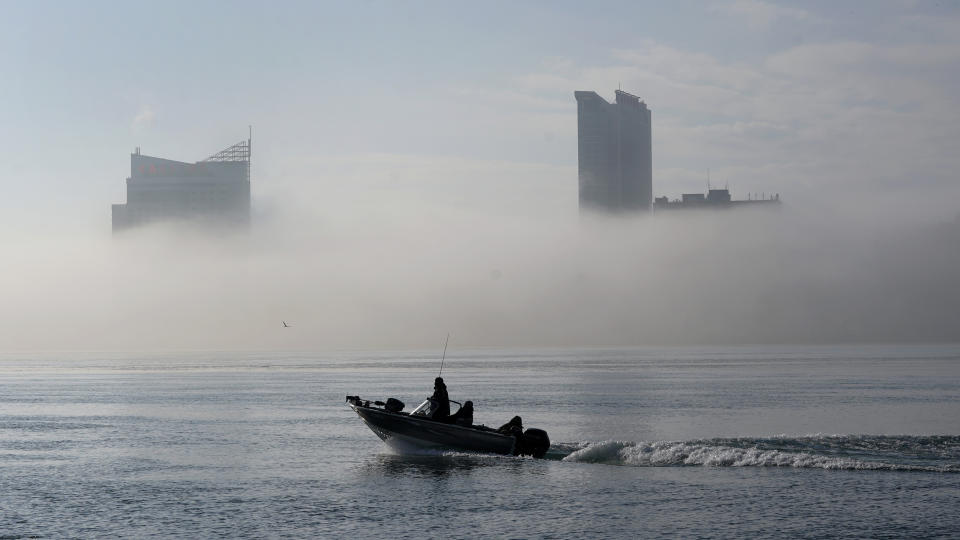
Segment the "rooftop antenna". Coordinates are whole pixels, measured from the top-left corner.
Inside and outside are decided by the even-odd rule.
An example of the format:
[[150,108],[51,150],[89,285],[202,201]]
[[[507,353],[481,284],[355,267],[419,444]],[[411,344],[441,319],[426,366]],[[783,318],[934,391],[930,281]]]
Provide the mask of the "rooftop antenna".
[[710,187],[710,170],[708,167],[707,172],[707,189],[709,193]]
[[442,371],[444,363],[445,358],[445,354],[449,340],[449,333],[448,331],[446,338],[444,347],[443,352],[441,366],[438,375],[439,378],[442,374]]

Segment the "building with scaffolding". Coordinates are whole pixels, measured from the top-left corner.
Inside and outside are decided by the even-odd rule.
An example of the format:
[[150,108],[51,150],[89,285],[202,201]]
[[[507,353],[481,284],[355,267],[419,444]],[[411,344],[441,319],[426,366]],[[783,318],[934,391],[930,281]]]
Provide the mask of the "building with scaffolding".
[[609,103],[593,91],[575,91],[574,96],[577,102],[578,118],[578,163],[579,203],[581,211],[622,212],[650,211],[652,201],[652,140],[651,111],[638,97],[620,90],[615,90],[615,103]]
[[127,203],[112,205],[112,224],[114,233],[149,223],[164,221],[190,221],[236,227],[248,225],[250,216],[250,173],[251,137],[201,161],[190,163],[142,155],[139,146],[131,156],[131,173],[126,180]]

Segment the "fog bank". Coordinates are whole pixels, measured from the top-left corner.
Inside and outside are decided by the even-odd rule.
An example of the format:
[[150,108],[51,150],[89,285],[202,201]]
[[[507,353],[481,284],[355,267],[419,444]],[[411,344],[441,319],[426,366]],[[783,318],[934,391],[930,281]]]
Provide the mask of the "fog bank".
[[277,199],[262,205],[248,234],[199,233],[188,224],[152,226],[114,237],[97,230],[5,238],[0,335],[3,350],[305,349],[434,347],[449,330],[458,346],[599,346],[703,344],[955,341],[960,339],[960,221],[929,225],[831,214],[785,204],[780,209],[663,213],[626,219],[579,219],[575,213],[501,214],[434,203],[390,205],[387,199],[367,206],[325,204],[326,212],[311,211],[309,203]]

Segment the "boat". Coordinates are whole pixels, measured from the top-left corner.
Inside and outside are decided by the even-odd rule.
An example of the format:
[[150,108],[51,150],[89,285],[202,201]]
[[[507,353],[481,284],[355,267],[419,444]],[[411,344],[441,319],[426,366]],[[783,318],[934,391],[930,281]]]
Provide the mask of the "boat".
[[[387,402],[363,400],[358,396],[346,396],[346,403],[376,435],[392,448],[401,452],[421,450],[451,450],[508,455],[521,455],[543,458],[550,446],[549,437],[545,431],[536,428],[516,429],[512,435],[481,425],[464,426],[431,419],[430,414],[439,405],[430,397],[409,413],[401,411],[405,404],[391,397]],[[450,399],[451,404],[462,406],[459,402]]]

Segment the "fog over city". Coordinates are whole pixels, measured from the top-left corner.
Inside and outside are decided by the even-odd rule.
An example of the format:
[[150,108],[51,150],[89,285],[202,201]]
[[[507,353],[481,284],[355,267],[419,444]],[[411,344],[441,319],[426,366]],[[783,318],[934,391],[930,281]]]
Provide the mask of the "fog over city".
[[[125,25],[124,20],[145,20],[146,8],[113,5],[101,19],[70,5],[44,26],[35,7],[18,3],[0,25],[0,163],[0,254],[0,348],[6,350],[324,349],[439,346],[448,331],[458,346],[608,346],[685,344],[931,342],[960,340],[960,160],[960,12],[953,7],[891,2],[846,10],[822,2],[799,6],[752,1],[693,4],[683,16],[652,5],[638,28],[609,14],[554,12],[549,4],[524,4],[506,21],[487,10],[418,5],[251,7],[251,13],[224,15],[230,24],[208,26],[222,14],[203,6],[189,21],[150,12],[149,24]],[[577,113],[574,90],[595,90],[609,101],[618,86],[641,97],[653,112],[653,195],[675,197],[712,187],[728,186],[735,199],[780,193],[779,207],[598,217],[580,214],[577,204]],[[252,221],[248,231],[200,230],[188,223],[162,223],[111,235],[110,204],[123,202],[130,152],[194,162],[245,137],[252,123]],[[239,42],[247,53],[230,56]]]
[[9,283],[3,313],[4,342],[27,348],[279,348],[422,346],[451,330],[459,343],[470,345],[609,345],[951,340],[957,338],[960,222],[897,227],[898,220],[852,220],[844,216],[819,214],[788,204],[781,208],[664,214],[627,219],[578,220],[574,207],[570,217],[499,215],[451,205],[410,203],[395,207],[386,199],[315,213],[276,200],[276,210],[257,215],[249,235],[198,233],[188,225],[155,225],[117,236],[72,231],[10,244],[5,280]]

